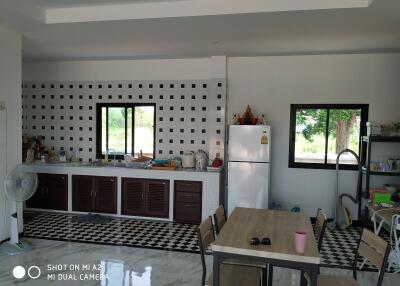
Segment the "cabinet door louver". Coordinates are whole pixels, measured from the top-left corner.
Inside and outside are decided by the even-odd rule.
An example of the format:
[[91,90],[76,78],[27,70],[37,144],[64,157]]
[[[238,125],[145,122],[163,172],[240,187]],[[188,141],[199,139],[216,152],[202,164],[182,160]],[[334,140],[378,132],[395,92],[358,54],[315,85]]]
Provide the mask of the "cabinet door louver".
[[63,210],[68,211],[68,179],[67,175],[48,174],[46,175],[47,195],[47,204],[46,208],[48,209]]
[[94,177],[88,176],[75,175],[72,176],[73,184],[73,210],[76,211],[90,212],[93,211],[94,204],[93,203],[94,181]]
[[146,216],[163,217],[168,217],[169,211],[169,181],[163,180],[150,180],[146,182]]
[[38,186],[35,193],[34,194],[30,199],[26,201],[26,206],[32,208],[43,208],[47,205],[46,201],[45,190],[46,192],[45,174],[38,174]]
[[116,207],[117,201],[117,186],[116,181],[118,180],[114,177],[96,177],[95,188],[95,211],[102,213],[117,213]]
[[130,215],[143,216],[145,215],[145,180],[141,179],[137,179],[123,178],[122,183],[122,198],[123,204],[122,213],[126,215]]

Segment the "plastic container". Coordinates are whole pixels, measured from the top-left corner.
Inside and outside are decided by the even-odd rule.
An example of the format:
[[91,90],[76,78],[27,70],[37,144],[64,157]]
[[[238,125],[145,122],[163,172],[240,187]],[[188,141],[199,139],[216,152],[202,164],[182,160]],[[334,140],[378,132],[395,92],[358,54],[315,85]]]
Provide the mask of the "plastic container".
[[306,247],[306,239],[307,237],[306,232],[305,232],[301,230],[297,230],[294,234],[295,249],[297,253],[302,254],[304,254]]

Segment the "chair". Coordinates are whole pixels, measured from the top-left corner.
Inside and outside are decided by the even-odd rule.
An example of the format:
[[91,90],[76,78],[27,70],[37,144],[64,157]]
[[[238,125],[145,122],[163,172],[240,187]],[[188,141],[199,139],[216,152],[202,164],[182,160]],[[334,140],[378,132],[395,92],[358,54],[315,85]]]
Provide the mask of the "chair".
[[[220,264],[220,286],[259,286],[261,279],[261,270],[257,268],[253,267],[235,265],[227,264]],[[214,235],[214,231],[212,221],[210,217],[203,221],[200,225],[198,229],[198,237],[201,259],[203,271],[202,276],[202,286],[208,286],[212,285],[212,273],[206,282],[206,267],[204,254],[208,247],[215,239]]]
[[217,236],[224,225],[227,219],[226,216],[225,210],[222,204],[216,210],[214,215],[213,216],[215,228],[216,235],[217,233]]
[[318,209],[316,217],[316,219],[313,230],[314,232],[315,237],[317,241],[317,244],[318,252],[320,252],[322,245],[324,235],[327,224],[327,217],[324,212],[320,209]]
[[[317,247],[319,253],[322,247],[323,239],[325,232],[327,224],[327,217],[323,211],[319,208],[317,211],[316,220],[313,229],[314,234],[317,242]],[[269,276],[271,277],[268,284],[270,286],[272,285],[272,278],[273,272],[272,267],[271,265],[269,271]],[[305,272],[303,275],[307,282],[310,283],[311,279],[309,274]]]
[[[317,211],[316,219],[313,230],[315,238],[317,242],[317,247],[319,254],[320,252],[322,247],[323,239],[325,232],[327,224],[327,217],[325,213],[319,208]],[[304,273],[304,277],[309,285],[311,279],[309,274],[308,273]],[[319,269],[318,272],[319,274]]]
[[387,262],[390,249],[390,244],[377,235],[367,229],[363,229],[357,250],[355,254],[353,265],[353,277],[327,276],[329,275],[319,275],[317,282],[318,286],[345,285],[354,286],[359,285],[356,280],[357,278],[357,263],[359,255],[364,257],[368,259],[373,265],[379,269],[379,275],[378,279],[377,286],[381,286]]

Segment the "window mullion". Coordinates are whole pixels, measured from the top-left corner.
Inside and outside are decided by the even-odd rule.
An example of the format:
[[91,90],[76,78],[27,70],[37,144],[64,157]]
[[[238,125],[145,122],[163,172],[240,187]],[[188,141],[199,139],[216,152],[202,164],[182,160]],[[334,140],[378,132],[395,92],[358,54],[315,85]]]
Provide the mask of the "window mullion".
[[136,106],[133,106],[132,109],[132,128],[131,132],[132,136],[131,140],[132,148],[131,146],[133,157],[135,153],[134,145],[135,137],[135,116]]
[[326,127],[325,138],[325,157],[324,161],[326,165],[327,164],[328,156],[328,151],[329,135],[329,129],[330,113],[330,109],[327,109]]
[[125,147],[124,145],[125,149],[125,154],[127,154],[127,121],[128,109],[129,108],[125,107],[125,114],[124,118],[125,128],[125,145],[124,143]]
[[106,150],[105,150],[107,155],[108,152],[109,146],[109,109],[110,108],[106,107]]

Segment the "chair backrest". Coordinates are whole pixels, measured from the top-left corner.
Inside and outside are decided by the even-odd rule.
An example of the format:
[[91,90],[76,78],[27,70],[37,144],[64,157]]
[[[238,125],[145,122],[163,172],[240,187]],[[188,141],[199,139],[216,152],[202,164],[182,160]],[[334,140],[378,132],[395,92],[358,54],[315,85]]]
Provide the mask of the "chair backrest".
[[218,235],[226,221],[226,214],[223,205],[220,205],[217,209],[214,215],[213,214],[214,219],[215,227],[216,234]]
[[207,219],[202,222],[198,228],[197,232],[201,258],[202,266],[203,270],[202,279],[202,284],[200,285],[205,285],[206,269],[205,259],[204,256],[205,252],[213,241],[215,239],[213,226],[211,217],[208,217]]
[[[367,229],[363,229],[361,236],[353,267],[353,271],[356,271],[357,263],[358,259],[358,255],[368,259],[371,264],[378,268],[380,272],[377,285],[380,286],[382,283],[390,249],[389,243],[382,238]],[[352,274],[354,274],[356,279],[356,272]]]
[[319,251],[320,251],[322,247],[322,244],[325,231],[327,223],[327,217],[324,212],[320,209],[318,209],[316,217],[316,219],[314,227],[314,234],[317,241],[318,252]]

